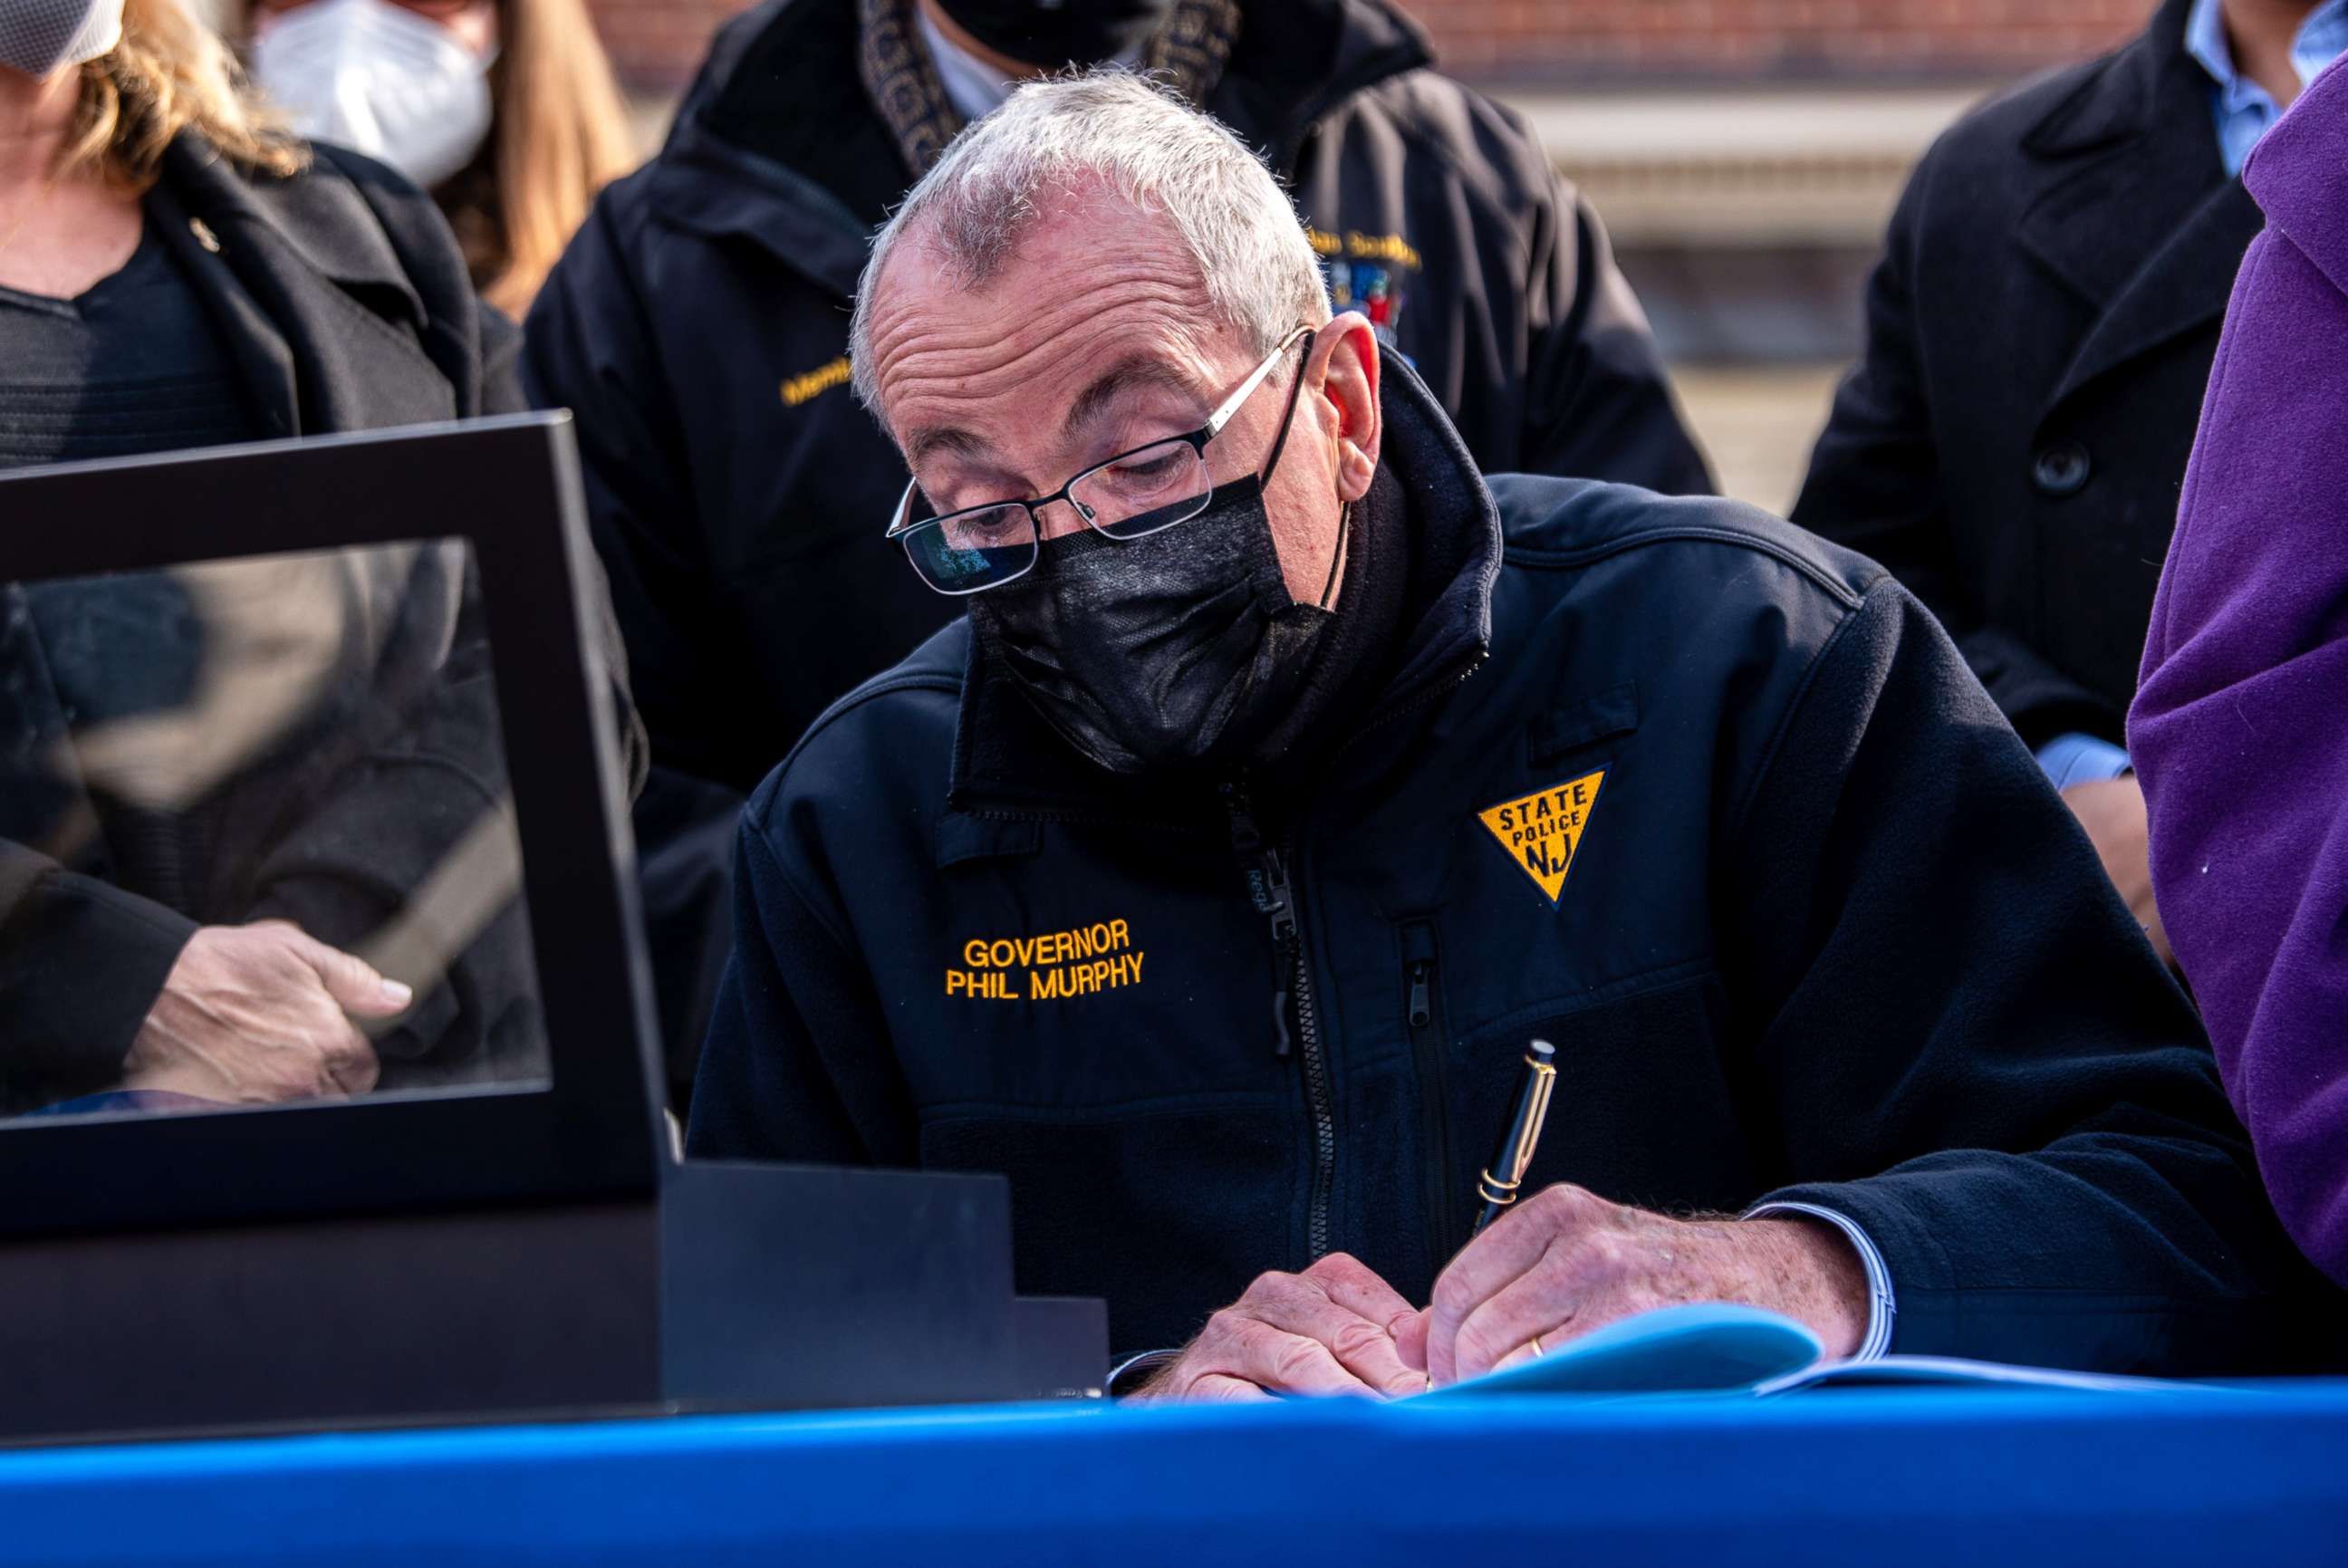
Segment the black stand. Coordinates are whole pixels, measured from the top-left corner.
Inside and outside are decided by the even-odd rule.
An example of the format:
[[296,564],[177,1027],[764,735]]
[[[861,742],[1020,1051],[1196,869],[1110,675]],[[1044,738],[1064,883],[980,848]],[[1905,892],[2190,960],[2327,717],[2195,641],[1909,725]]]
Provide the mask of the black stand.
[[1098,1301],[1020,1303],[1012,1296],[1007,1185],[998,1178],[695,1163],[667,1170],[659,1201],[10,1242],[0,1247],[0,1437],[26,1438],[690,1408],[775,1408],[946,1403],[1097,1393],[1107,1370],[1106,1317]]

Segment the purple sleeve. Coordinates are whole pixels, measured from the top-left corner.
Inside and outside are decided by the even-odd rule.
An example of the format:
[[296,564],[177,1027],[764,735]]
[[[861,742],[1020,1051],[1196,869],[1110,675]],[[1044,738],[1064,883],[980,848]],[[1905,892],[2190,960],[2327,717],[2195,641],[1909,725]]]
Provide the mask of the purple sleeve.
[[[2228,1091],[2251,1133],[2261,1172],[2286,1229],[2332,1277],[2348,1284],[2348,298],[2336,261],[2348,255],[2348,202],[2296,179],[2306,170],[2276,158],[2253,181],[2271,223],[2249,253],[2237,284],[2155,610],[2127,741],[2148,799],[2153,882],[2166,928],[2205,1014]],[[2333,108],[2348,112],[2348,77],[2333,82]],[[2318,150],[2348,132],[2346,124],[2312,139]]]

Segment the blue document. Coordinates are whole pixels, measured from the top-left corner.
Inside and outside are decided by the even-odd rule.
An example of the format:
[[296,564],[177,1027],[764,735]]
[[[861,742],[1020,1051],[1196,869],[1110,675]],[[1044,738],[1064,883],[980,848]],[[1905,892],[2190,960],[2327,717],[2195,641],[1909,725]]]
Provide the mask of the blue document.
[[1416,1398],[1441,1401],[1525,1394],[1724,1393],[1762,1396],[1821,1387],[1947,1384],[2044,1387],[2136,1393],[2201,1393],[2202,1385],[1943,1357],[1891,1356],[1863,1363],[1830,1361],[1814,1333],[1794,1319],[1761,1308],[1728,1304],[1696,1304],[1661,1308],[1619,1321],[1549,1350],[1544,1356]]

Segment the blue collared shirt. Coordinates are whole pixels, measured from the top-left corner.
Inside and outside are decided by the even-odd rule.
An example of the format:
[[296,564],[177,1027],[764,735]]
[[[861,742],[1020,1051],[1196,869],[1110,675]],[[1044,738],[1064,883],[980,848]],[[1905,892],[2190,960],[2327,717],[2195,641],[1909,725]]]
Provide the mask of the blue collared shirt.
[[[2208,72],[2215,85],[2213,106],[2221,158],[2229,177],[2238,175],[2258,140],[2280,117],[2281,110],[2266,88],[2240,73],[2225,32],[2221,0],[2196,0],[2187,24],[2186,45],[2188,54]],[[2348,49],[2348,0],[2326,0],[2309,15],[2294,38],[2290,57],[2303,88]]]

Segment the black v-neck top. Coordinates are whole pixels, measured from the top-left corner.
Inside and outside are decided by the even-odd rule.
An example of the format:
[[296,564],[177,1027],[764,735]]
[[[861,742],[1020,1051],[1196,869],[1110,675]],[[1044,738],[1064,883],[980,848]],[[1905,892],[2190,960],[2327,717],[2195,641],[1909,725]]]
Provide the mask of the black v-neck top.
[[150,218],[135,251],[124,266],[70,300],[0,288],[0,468],[192,448],[255,438],[260,435],[238,382],[232,351],[170,249],[159,239]]

